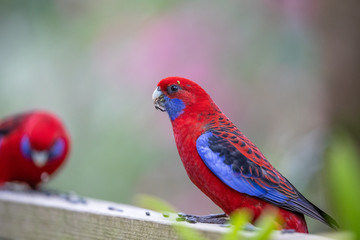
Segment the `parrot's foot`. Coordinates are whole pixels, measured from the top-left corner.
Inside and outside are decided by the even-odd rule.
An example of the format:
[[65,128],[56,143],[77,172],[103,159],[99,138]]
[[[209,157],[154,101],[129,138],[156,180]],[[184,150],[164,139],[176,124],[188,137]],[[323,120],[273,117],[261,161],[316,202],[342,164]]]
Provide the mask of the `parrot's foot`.
[[178,213],[179,218],[176,220],[181,221],[185,221],[191,223],[201,223],[220,224],[224,224],[228,222],[229,220],[229,218],[225,213],[221,214],[213,214],[202,216],[186,214],[182,213]]

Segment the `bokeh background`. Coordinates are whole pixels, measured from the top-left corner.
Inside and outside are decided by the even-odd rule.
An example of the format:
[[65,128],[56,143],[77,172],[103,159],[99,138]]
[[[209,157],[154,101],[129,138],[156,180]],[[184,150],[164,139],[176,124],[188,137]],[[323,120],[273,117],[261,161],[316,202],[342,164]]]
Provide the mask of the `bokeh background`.
[[[317,0],[208,1],[128,0],[76,0],[5,0],[0,2],[0,117],[25,110],[38,108],[53,111],[63,119],[71,134],[73,145],[68,163],[46,187],[73,192],[85,196],[132,204],[137,194],[144,193],[157,196],[169,202],[181,211],[196,214],[216,213],[221,211],[197,189],[191,183],[186,175],[176,149],[168,116],[154,109],[151,95],[158,81],[167,76],[183,76],[191,79],[203,86],[223,111],[262,151],[273,164],[309,199],[328,212],[332,212],[328,196],[324,153],[330,133],[340,128],[351,133],[353,139],[359,144],[360,101],[359,96],[360,62],[359,3],[355,1]],[[310,219],[310,231],[325,231],[327,227]]]

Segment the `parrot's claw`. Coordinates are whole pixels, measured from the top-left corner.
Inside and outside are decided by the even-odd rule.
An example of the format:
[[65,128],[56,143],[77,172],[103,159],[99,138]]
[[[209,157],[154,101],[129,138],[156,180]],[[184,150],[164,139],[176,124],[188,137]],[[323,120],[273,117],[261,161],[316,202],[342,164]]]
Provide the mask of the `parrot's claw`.
[[228,222],[229,221],[229,217],[225,214],[213,214],[202,216],[193,215],[181,213],[178,213],[178,216],[177,221],[185,221],[191,223],[200,223],[219,224],[224,224]]

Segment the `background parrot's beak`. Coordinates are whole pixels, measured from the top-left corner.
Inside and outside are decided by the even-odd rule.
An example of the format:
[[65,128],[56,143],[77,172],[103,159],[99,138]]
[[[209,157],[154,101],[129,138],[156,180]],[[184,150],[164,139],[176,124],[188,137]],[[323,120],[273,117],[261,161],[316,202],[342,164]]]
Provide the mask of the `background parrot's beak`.
[[48,159],[49,155],[48,151],[33,151],[31,155],[32,159],[34,163],[37,167],[43,167],[46,163]]
[[152,95],[152,99],[154,102],[156,110],[157,109],[163,112],[166,111],[164,103],[165,103],[164,95],[158,86],[153,93]]

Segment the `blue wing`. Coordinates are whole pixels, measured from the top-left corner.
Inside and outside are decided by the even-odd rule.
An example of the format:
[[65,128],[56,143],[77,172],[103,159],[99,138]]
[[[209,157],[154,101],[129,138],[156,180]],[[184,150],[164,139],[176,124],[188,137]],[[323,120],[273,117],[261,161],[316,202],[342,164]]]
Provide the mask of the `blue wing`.
[[[196,148],[201,158],[209,169],[224,183],[233,189],[239,192],[262,199],[279,207],[289,210],[302,213],[312,217],[330,225],[330,217],[310,202],[295,189],[292,184],[269,164],[265,158],[261,160],[254,158],[250,159],[246,157],[244,151],[240,151],[241,147],[245,147],[244,140],[241,135],[235,134],[230,137],[230,133],[221,134],[215,131],[208,131],[201,135],[196,142]],[[258,150],[253,144],[246,150],[247,154]],[[255,155],[259,158],[259,153]],[[253,150],[249,150],[252,146]]]
[[289,198],[289,197],[277,190],[281,181],[275,173],[269,173],[269,169],[260,166],[251,161],[226,139],[212,134],[212,132],[207,132],[200,136],[197,140],[196,144],[197,150],[200,156],[210,170],[227,185],[237,191],[243,193],[263,199],[276,204],[284,204]]

